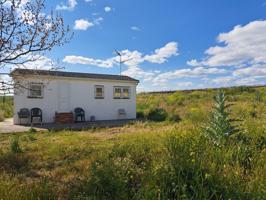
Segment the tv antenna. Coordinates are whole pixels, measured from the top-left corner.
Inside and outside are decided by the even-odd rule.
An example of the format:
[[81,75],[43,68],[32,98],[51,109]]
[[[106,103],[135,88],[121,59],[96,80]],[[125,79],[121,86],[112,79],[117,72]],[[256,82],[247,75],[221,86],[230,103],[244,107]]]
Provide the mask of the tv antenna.
[[134,58],[130,58],[128,59],[122,60],[122,55],[123,57],[122,53],[115,49],[115,53],[119,56],[119,61],[120,75],[121,77],[122,64],[128,61],[133,59]]

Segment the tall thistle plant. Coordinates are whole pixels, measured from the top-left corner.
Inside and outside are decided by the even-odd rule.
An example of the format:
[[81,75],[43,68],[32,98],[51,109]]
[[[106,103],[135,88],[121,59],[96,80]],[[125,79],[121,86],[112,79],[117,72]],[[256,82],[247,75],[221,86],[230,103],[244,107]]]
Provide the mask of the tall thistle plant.
[[215,103],[213,109],[213,110],[210,121],[208,123],[204,128],[204,131],[205,135],[217,145],[221,145],[223,143],[228,141],[229,136],[230,136],[240,131],[239,130],[238,128],[231,123],[235,121],[237,121],[230,118],[230,114],[228,110],[228,108],[233,104],[227,104],[226,101],[226,96],[223,90],[219,90],[214,98]]

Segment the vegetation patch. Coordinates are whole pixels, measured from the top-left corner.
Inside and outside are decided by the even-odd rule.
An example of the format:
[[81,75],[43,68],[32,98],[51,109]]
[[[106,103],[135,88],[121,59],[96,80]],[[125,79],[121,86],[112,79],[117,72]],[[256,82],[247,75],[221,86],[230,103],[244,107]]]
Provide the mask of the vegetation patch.
[[[218,92],[214,90],[194,91],[183,91],[166,94],[138,94],[137,99],[137,109],[142,120],[127,125],[123,127],[94,129],[79,131],[65,131],[36,132],[32,130],[28,132],[15,134],[0,134],[0,198],[5,199],[124,199],[250,199],[264,199],[265,195],[266,131],[266,87],[251,88],[238,88],[224,89],[226,99],[216,96],[216,103],[213,99]],[[163,120],[147,121],[149,113],[152,117],[156,116]],[[252,110],[256,114],[250,114]],[[233,122],[232,119],[240,119]]]

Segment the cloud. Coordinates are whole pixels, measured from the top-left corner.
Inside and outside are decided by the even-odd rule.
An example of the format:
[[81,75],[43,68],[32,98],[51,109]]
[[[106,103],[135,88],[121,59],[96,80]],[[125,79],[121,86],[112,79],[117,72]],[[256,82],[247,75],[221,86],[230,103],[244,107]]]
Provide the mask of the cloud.
[[86,30],[91,27],[94,26],[94,23],[91,22],[87,20],[83,19],[78,19],[80,20],[75,20],[75,24],[74,29],[77,30]]
[[191,60],[186,62],[187,64],[187,65],[195,67],[197,66],[201,66],[202,64],[195,59],[193,59]]
[[151,81],[154,77],[156,74],[156,72],[152,71],[145,71],[139,67],[137,66],[133,66],[135,67],[130,67],[126,70],[121,73],[124,75],[125,75],[133,77],[139,79],[143,79],[143,81]]
[[[120,51],[122,55],[122,61],[126,61],[123,64],[129,67],[132,67],[137,66],[145,61],[151,62],[152,63],[156,62],[160,64],[161,64],[167,61],[171,56],[178,55],[177,52],[177,43],[173,42],[170,42],[163,47],[159,49],[155,50],[155,54],[150,56],[144,55],[140,52],[136,50],[132,51],[128,50],[128,49]],[[63,61],[67,63],[74,64],[95,65],[93,66],[103,67],[102,62],[107,62],[108,63],[112,62],[112,66],[108,64],[108,67],[112,67],[119,62],[119,56],[115,56],[104,60],[85,57],[72,55],[70,56],[66,56]]]
[[175,84],[178,88],[182,87],[181,88],[185,87],[189,87],[193,85],[193,83],[191,82],[179,82]]
[[77,5],[77,1],[75,0],[68,0],[67,3],[68,4],[60,3],[60,4],[56,6],[56,10],[62,10],[73,11]]
[[172,56],[177,56],[178,54],[178,50],[177,43],[175,42],[170,42],[163,47],[155,50],[154,54],[151,55],[147,55],[143,58],[147,61],[153,63],[161,64],[167,61],[167,59],[171,57]]
[[227,73],[227,70],[224,69],[212,68],[197,67],[192,69],[190,68],[180,69],[173,71],[165,72],[160,74],[153,79],[153,84],[159,85],[163,85],[167,83],[168,81],[172,79],[185,78],[196,78],[208,75],[212,75],[223,74]]
[[234,29],[229,32],[219,34],[217,41],[221,44],[210,48],[205,51],[207,57],[200,62],[194,60],[187,62],[191,64],[197,63],[207,66],[215,67],[222,66],[231,66],[242,67],[249,66],[255,64],[262,63],[266,63],[266,20],[262,20],[260,21],[255,21],[251,22],[244,26],[238,25],[234,27]]
[[264,64],[257,64],[253,66],[244,68],[236,69],[233,73],[234,76],[242,76],[240,77],[247,76],[265,76],[266,78],[266,63]]
[[96,25],[100,25],[101,23],[104,19],[103,17],[99,17],[95,19],[94,18],[93,23]]
[[132,26],[131,29],[131,30],[136,31],[140,31],[141,29],[140,28],[136,26]]
[[231,70],[228,71],[229,75],[224,77],[217,77],[208,80],[218,85],[240,85],[265,84],[265,81],[261,80],[266,78],[266,20],[256,20],[258,21],[253,21],[245,25],[238,25],[234,27],[231,31],[219,34],[217,38],[218,45],[208,48],[205,52],[205,57],[200,61],[193,59],[187,62],[188,65],[196,67],[198,66],[211,67],[227,67]]
[[111,7],[107,6],[105,7],[104,8],[104,9],[105,12],[109,12],[113,9]]
[[213,83],[220,84],[223,86],[224,86],[231,82],[235,80],[235,78],[231,76],[227,76],[223,77],[218,77],[213,79],[209,79],[209,78],[205,80],[208,81],[212,81]]
[[103,60],[99,59],[95,59],[81,56],[77,56],[71,55],[69,56],[65,56],[65,59],[64,57],[63,62],[69,63],[72,64],[79,64],[88,65],[92,65],[105,68],[109,68],[113,67],[114,63],[114,60],[112,59]]

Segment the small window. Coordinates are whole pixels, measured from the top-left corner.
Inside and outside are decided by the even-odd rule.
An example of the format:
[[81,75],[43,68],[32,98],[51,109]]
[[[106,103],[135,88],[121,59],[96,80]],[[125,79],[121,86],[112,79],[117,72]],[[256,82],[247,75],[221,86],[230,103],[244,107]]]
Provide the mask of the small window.
[[118,99],[121,98],[121,88],[119,87],[115,87],[114,90],[114,98]]
[[29,98],[42,98],[43,96],[43,84],[41,83],[33,83],[33,82],[29,84]]
[[95,98],[98,99],[103,99],[104,97],[104,86],[97,85],[96,87],[95,85]]
[[129,88],[128,87],[124,87],[123,90],[123,98],[128,99],[129,99]]
[[117,99],[129,99],[130,97],[130,88],[128,87],[120,87],[116,86],[115,88],[114,86],[114,98]]

